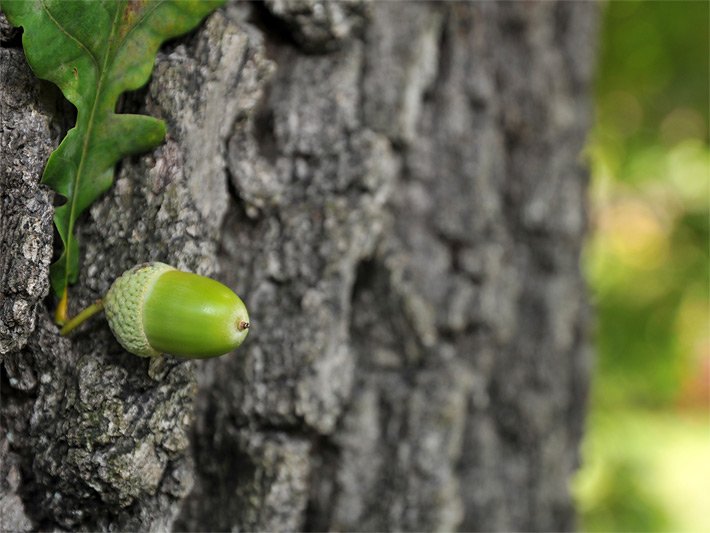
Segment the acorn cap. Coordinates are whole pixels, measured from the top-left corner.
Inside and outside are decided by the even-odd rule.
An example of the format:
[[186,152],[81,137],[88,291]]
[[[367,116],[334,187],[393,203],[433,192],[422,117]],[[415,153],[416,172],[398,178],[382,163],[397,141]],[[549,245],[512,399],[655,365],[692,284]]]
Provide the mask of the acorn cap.
[[163,263],[154,262],[139,265],[126,272],[114,282],[105,298],[105,308],[110,328],[123,347],[132,353],[142,356],[155,356],[166,353],[181,357],[198,358],[212,357],[225,354],[239,346],[248,334],[249,320],[246,308],[242,301],[231,289],[212,279],[187,272],[183,272]]

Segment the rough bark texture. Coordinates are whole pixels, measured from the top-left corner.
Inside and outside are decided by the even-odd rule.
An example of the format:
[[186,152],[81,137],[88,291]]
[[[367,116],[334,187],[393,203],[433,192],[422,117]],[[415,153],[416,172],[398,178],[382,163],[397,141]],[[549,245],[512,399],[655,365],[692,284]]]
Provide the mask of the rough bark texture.
[[47,274],[52,252],[52,194],[38,183],[43,165],[71,120],[71,112],[53,87],[32,78],[16,35],[0,14],[0,101],[2,117],[0,168],[0,350],[2,376],[0,497],[1,529],[168,530],[568,530],[574,525],[568,482],[577,464],[588,378],[587,311],[578,260],[585,227],[586,173],[579,159],[586,132],[597,7],[591,3],[381,3],[266,0],[264,4],[232,4],[214,13],[198,31],[163,48],[149,86],[125,99],[122,111],[142,111],[166,119],[170,136],[155,152],[122,161],[114,188],[81,220],[82,274],[72,293],[72,313],[101,296],[120,272],[141,261],[158,260],[221,279],[244,297],[254,325],[246,344],[233,355],[208,361],[146,360],[125,353],[99,319],[64,340],[50,320]]

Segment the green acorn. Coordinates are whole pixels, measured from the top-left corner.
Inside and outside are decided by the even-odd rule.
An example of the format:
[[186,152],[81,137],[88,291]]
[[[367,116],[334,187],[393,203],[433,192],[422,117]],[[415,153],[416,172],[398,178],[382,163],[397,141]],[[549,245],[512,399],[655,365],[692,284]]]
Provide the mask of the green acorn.
[[179,357],[196,358],[214,357],[230,352],[242,343],[248,334],[249,320],[245,305],[235,293],[224,285],[212,279],[187,272],[183,272],[163,263],[154,262],[138,265],[127,271],[113,283],[103,302],[95,304],[99,309],[82,318],[82,313],[64,327],[61,334],[66,334],[103,306],[105,310],[109,325],[116,338],[125,349],[134,354],[147,357],[168,353]]

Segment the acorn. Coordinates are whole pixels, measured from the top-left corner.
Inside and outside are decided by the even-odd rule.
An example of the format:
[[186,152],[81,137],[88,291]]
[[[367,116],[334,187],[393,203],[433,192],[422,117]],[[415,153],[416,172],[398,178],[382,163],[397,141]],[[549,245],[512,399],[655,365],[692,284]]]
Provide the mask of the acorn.
[[[119,277],[112,285],[103,301],[93,305],[104,309],[111,330],[118,341],[128,351],[138,356],[153,357],[165,353],[184,358],[203,358],[219,356],[229,352],[241,345],[249,331],[249,317],[244,303],[231,289],[212,279],[189,272],[183,272],[161,262],[152,262],[135,266]],[[73,319],[61,331],[65,335],[97,310],[80,319],[81,313],[74,318],[80,321],[72,326]]]

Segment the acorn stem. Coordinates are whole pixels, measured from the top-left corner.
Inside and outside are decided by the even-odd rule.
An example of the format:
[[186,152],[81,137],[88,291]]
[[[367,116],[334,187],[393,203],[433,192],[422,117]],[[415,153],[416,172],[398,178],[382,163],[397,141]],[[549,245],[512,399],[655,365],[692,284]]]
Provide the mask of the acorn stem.
[[61,336],[65,336],[91,317],[96,314],[102,311],[104,308],[103,300],[99,299],[93,304],[84,309],[65,324],[60,331]]

